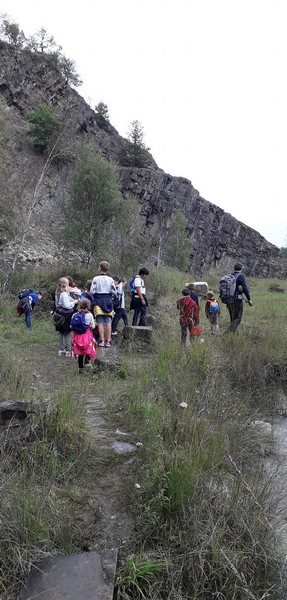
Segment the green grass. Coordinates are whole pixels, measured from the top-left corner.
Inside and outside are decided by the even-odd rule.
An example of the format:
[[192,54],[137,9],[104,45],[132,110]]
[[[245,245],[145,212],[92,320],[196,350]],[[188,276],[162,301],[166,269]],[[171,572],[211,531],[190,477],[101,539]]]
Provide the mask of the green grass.
[[[147,356],[129,354],[120,349],[120,376],[106,374],[80,384],[73,371],[70,386],[57,390],[57,381],[51,397],[54,410],[41,421],[41,432],[24,453],[14,446],[10,454],[5,451],[3,479],[9,506],[18,507],[14,486],[19,482],[19,509],[11,530],[5,529],[6,544],[0,555],[8,557],[1,566],[4,585],[8,588],[10,575],[22,577],[29,561],[35,562],[43,553],[76,551],[82,545],[69,510],[75,501],[82,503],[86,488],[84,482],[85,442],[88,438],[83,399],[91,390],[105,399],[107,413],[123,431],[131,431],[134,438],[142,443],[126,483],[127,510],[136,513],[136,532],[121,560],[118,584],[119,597],[125,599],[146,598],[176,600],[244,600],[269,598],[275,600],[285,597],[278,577],[284,560],[277,542],[278,502],[280,495],[280,480],[272,437],[253,423],[257,420],[270,418],[277,411],[277,398],[287,384],[286,345],[287,341],[285,295],[268,292],[271,280],[248,280],[254,306],[244,305],[244,315],[238,333],[211,337],[202,302],[200,311],[205,340],[203,344],[195,342],[186,350],[181,348],[176,302],[186,281],[195,277],[170,269],[158,269],[149,276],[147,284],[151,299],[150,311],[157,319],[152,353]],[[47,349],[57,343],[49,313],[35,310],[32,332],[26,332],[24,321],[16,317],[14,307],[1,299],[0,331],[3,341],[0,375],[11,398],[24,397],[29,384],[21,367],[21,352],[40,343]],[[42,274],[41,282],[49,291],[55,283],[55,273]],[[229,321],[227,309],[223,305],[220,320],[220,333],[227,331]],[[216,291],[219,281],[214,277],[202,277]],[[12,524],[4,506],[1,521]],[[272,458],[272,473],[266,469],[266,458]],[[38,389],[29,392],[35,402]],[[141,484],[135,496],[134,482]],[[105,463],[99,447],[99,462]],[[79,283],[80,272],[72,272]],[[49,533],[47,527],[49,520],[53,524]]]

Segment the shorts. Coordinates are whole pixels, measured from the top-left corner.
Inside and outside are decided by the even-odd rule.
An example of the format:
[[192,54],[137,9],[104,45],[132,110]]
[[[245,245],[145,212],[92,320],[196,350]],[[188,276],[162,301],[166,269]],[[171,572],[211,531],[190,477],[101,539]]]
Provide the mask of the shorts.
[[102,314],[103,315],[97,315],[95,318],[97,323],[110,323],[112,322],[112,318],[111,316]]

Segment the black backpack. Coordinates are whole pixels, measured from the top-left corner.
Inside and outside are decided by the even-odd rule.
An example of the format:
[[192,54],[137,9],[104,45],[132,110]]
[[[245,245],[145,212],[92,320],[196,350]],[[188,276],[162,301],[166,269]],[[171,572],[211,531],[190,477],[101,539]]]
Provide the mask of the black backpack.
[[16,307],[18,316],[20,316],[26,312],[28,310],[29,306],[29,301],[28,297],[22,297],[24,298],[20,298]]

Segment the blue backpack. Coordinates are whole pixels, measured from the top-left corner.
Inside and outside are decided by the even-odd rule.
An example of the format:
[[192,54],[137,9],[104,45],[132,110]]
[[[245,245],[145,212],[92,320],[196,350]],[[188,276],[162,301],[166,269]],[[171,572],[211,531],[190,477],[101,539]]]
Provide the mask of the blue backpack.
[[82,334],[87,332],[89,326],[86,324],[85,319],[85,315],[84,311],[80,311],[73,314],[70,323],[71,329],[77,333]]
[[21,290],[18,295],[18,297],[19,299],[26,298],[32,293],[33,293],[33,290],[29,288],[24,288],[26,289]]
[[215,300],[211,300],[209,306],[209,312],[214,314],[215,313],[219,313],[219,307],[218,302],[214,299]]
[[135,292],[134,281],[135,283],[135,277],[131,278],[129,281],[129,285],[130,293],[134,294]]

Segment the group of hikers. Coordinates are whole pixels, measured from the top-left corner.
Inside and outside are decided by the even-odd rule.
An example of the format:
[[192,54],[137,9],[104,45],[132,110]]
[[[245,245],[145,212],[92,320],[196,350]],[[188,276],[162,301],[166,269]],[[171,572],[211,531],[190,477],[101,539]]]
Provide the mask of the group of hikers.
[[[112,338],[118,334],[117,328],[122,318],[125,326],[128,325],[128,316],[125,306],[125,295],[126,279],[117,276],[111,277],[108,273],[110,265],[107,261],[100,261],[98,274],[86,282],[86,289],[81,291],[70,276],[62,277],[57,282],[52,313],[53,322],[58,335],[58,356],[73,356],[78,358],[79,373],[83,373],[85,369],[96,358],[96,347],[112,348]],[[230,319],[230,331],[235,333],[241,321],[243,312],[243,295],[252,307],[250,293],[240,263],[235,263],[233,273],[224,276],[220,281],[220,299],[228,308]],[[189,339],[201,336],[199,301],[195,283],[188,283],[182,291],[182,297],[177,301],[182,344],[186,346]],[[136,276],[129,281],[129,289],[131,296],[130,308],[133,312],[132,326],[145,326],[148,304],[145,283],[149,270],[142,266]],[[19,315],[24,313],[27,328],[32,329],[31,314],[34,307],[43,296],[41,292],[26,289],[20,292],[17,310]],[[218,333],[219,325],[220,306],[213,291],[209,290],[206,294],[205,315],[209,321],[212,335]]]
[[[236,332],[241,322],[243,313],[243,296],[245,296],[246,300],[251,307],[252,302],[246,280],[242,272],[242,264],[237,262],[234,266],[234,272],[222,277],[220,283],[219,295],[222,303],[226,304],[229,313],[230,321],[229,332]],[[180,313],[179,319],[181,331],[181,344],[187,346],[190,340],[202,335],[202,330],[199,325],[200,321],[199,316],[199,298],[196,292],[196,287],[195,283],[187,283],[185,288],[182,291],[182,296],[177,302],[177,308]],[[210,324],[211,335],[215,335],[219,330],[219,324],[220,306],[213,291],[209,290],[206,294],[205,315]]]
[[[111,277],[108,273],[110,265],[107,261],[101,261],[96,276],[86,282],[86,289],[81,291],[70,276],[60,277],[57,283],[53,301],[52,317],[55,328],[58,333],[58,355],[69,357],[73,355],[78,357],[79,374],[84,372],[85,367],[95,359],[97,346],[101,348],[112,348],[112,338],[118,334],[117,328],[122,318],[124,325],[128,325],[128,317],[125,305],[125,287],[127,283],[126,279],[117,276]],[[130,308],[133,312],[132,326],[145,326],[148,301],[146,295],[145,281],[150,272],[147,268],[142,267],[136,276],[131,279],[129,283],[131,294]],[[27,328],[32,329],[31,313],[38,301],[42,299],[43,294],[27,288],[20,293],[17,309],[19,315],[24,314]]]

